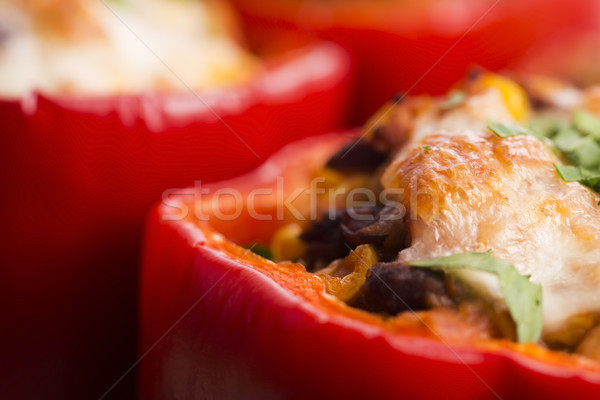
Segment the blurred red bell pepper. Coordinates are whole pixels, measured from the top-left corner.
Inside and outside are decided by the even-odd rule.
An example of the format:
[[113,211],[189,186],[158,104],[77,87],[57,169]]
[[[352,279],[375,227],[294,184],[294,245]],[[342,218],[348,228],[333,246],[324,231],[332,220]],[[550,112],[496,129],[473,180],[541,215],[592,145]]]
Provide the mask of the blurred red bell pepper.
[[537,46],[544,44],[550,45],[567,37],[578,37],[597,26],[598,2],[594,0],[585,0],[574,3],[567,0],[546,1],[542,0],[521,1],[517,0],[488,1],[482,0],[376,1],[318,1],[230,0],[237,8],[243,20],[248,38],[255,46],[275,42],[281,47],[298,45],[316,37],[337,42],[348,50],[357,67],[358,81],[355,90],[355,104],[350,115],[354,124],[361,124],[397,92],[441,94],[463,77],[467,69],[476,64],[493,71],[514,67]]
[[[600,368],[568,356],[550,352],[531,344],[516,344],[505,341],[450,347],[434,336],[410,332],[386,323],[380,318],[346,307],[326,298],[323,281],[297,265],[277,265],[227,241],[223,237],[242,243],[265,240],[285,221],[277,220],[275,194],[263,195],[251,208],[262,216],[271,215],[273,220],[252,220],[248,203],[243,203],[238,218],[227,221],[215,217],[222,213],[231,216],[232,205],[227,202],[197,202],[201,192],[189,189],[163,201],[150,216],[146,234],[141,293],[141,353],[140,392],[143,399],[268,398],[384,398],[400,396],[413,399],[559,398],[570,397],[596,398],[600,393]],[[203,187],[213,194],[222,189],[237,190],[244,200],[252,188],[276,188],[284,177],[283,198],[311,180],[311,173],[347,142],[347,135],[328,135],[318,139],[309,138],[289,145],[271,158],[268,164],[239,178]],[[199,222],[199,215],[211,216],[211,209],[214,218]]]
[[[266,62],[266,71],[246,86],[211,92],[95,98],[51,97],[35,94],[21,101],[0,100],[1,142],[2,152],[0,218],[5,233],[0,243],[0,355],[0,398],[100,398],[135,361],[138,254],[144,218],[152,204],[156,203],[166,188],[190,185],[196,180],[211,181],[235,176],[264,162],[270,154],[291,140],[328,131],[339,126],[347,97],[349,66],[345,53],[334,45],[321,44]],[[127,383],[121,383],[107,398],[133,395],[133,379],[129,375]]]
[[[551,44],[543,44],[539,46],[528,56],[523,59],[518,66],[518,70],[525,75],[543,75],[562,78],[581,87],[596,85],[600,82],[600,24],[595,29],[576,37],[567,36],[562,39]],[[600,12],[600,1],[598,5]]]

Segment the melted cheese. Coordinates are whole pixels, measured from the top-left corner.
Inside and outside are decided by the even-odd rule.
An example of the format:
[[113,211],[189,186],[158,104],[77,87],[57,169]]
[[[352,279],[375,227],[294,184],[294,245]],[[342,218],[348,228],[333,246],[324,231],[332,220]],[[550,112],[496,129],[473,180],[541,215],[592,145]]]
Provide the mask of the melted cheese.
[[[489,93],[473,97],[462,106],[445,114],[427,109],[420,113],[411,129],[409,141],[396,156],[385,172],[382,181],[385,188],[401,189],[403,202],[409,211],[412,245],[400,253],[399,258],[405,261],[414,261],[464,252],[492,250],[497,257],[513,263],[521,274],[530,274],[532,281],[542,284],[545,333],[559,329],[568,317],[581,312],[600,311],[600,218],[599,195],[580,184],[563,182],[552,164],[560,162],[543,143],[534,137],[524,135],[501,138],[484,129],[487,116],[510,123],[511,118],[498,95]],[[489,275],[469,273],[471,279],[478,282],[496,296],[500,294]]]
[[215,2],[153,0],[149,1],[129,0],[123,1],[57,0],[0,0],[0,95],[6,97],[19,97],[33,90],[54,94],[110,95],[154,91],[179,91],[235,84],[246,80],[257,72],[256,61],[234,41],[226,16]]

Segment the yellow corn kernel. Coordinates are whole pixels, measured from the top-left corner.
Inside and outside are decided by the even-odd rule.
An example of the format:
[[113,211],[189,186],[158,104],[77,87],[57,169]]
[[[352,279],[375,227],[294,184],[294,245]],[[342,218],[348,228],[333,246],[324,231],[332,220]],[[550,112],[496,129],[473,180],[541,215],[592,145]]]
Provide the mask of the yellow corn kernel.
[[377,263],[378,259],[375,249],[370,245],[360,245],[346,257],[341,260],[337,260],[332,263],[326,268],[316,273],[325,281],[327,292],[335,296],[344,301],[351,299],[365,282],[367,270]]
[[527,94],[522,87],[512,80],[501,75],[490,73],[484,73],[480,78],[479,84],[486,88],[494,87],[499,91],[508,109],[517,121],[522,121],[527,118],[530,112],[530,106]]
[[314,175],[317,178],[324,178],[324,188],[334,188],[341,184],[345,178],[344,174],[331,168],[327,167],[323,167],[317,171]]
[[579,344],[575,350],[575,353],[580,354],[600,362],[600,325],[598,325],[590,330]]
[[554,348],[571,349],[582,341],[582,340],[594,326],[598,324],[600,317],[597,313],[588,312],[586,313],[577,314],[568,318],[562,329],[548,333],[544,338],[545,342]]
[[274,235],[271,244],[271,251],[273,260],[277,262],[282,261],[292,261],[301,257],[304,253],[306,249],[306,245],[299,237],[302,232],[302,229],[300,225],[296,223],[292,223],[279,228]]

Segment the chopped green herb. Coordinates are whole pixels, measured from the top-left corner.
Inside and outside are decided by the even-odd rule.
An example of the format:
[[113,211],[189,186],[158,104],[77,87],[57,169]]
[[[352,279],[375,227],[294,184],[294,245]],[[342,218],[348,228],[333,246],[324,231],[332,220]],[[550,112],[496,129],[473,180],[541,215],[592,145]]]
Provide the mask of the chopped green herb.
[[600,145],[591,137],[584,137],[570,147],[572,148],[565,151],[565,154],[570,161],[574,164],[589,169],[597,167],[600,163]]
[[556,147],[549,144],[547,144],[550,149],[555,156],[558,157],[562,157],[563,155],[561,151],[557,148]]
[[553,138],[553,140],[556,145],[561,151],[565,152],[570,150],[576,146],[579,141],[580,143],[582,136],[578,131],[571,127],[565,127],[558,132]]
[[579,182],[597,191],[600,189],[600,173],[587,170],[587,169],[577,166],[562,165],[558,165],[554,164],[555,167],[562,179],[568,182]]
[[432,146],[427,145],[423,146],[423,149],[427,150],[431,150],[432,148],[430,147]]
[[264,258],[273,260],[272,259],[272,255],[269,247],[261,244],[255,244],[251,246],[246,247],[254,253]]
[[457,107],[462,104],[465,100],[467,96],[465,92],[458,90],[456,90],[451,92],[446,100],[439,105],[442,110],[449,110]]
[[527,124],[528,127],[533,134],[540,139],[545,138],[550,138],[554,136],[564,126],[568,125],[567,123],[556,118],[545,116],[541,116],[530,119]]
[[573,118],[573,123],[575,128],[584,134],[592,136],[595,140],[600,140],[600,121],[597,117],[590,113],[582,110],[579,110],[574,113]]
[[564,181],[569,182],[579,181],[583,179],[583,175],[579,167],[573,166],[564,165],[560,165],[554,164],[557,171],[561,177]]
[[409,265],[417,267],[448,269],[462,268],[485,271],[497,275],[500,288],[509,311],[517,327],[517,337],[519,342],[537,342],[541,335],[543,324],[542,301],[542,293],[541,286],[532,282],[525,276],[519,274],[512,264],[496,258],[491,255],[491,251],[483,253],[464,253],[422,261],[414,262]]
[[525,134],[530,135],[534,135],[532,131],[524,127],[518,125],[512,124],[504,124],[495,122],[488,120],[487,128],[497,135],[504,138],[519,135]]
[[552,139],[556,146],[561,152],[558,156],[562,155],[568,159],[573,165],[554,165],[563,180],[570,182],[578,182],[588,186],[597,191],[600,191],[600,172],[598,169],[600,166],[600,121],[593,115],[586,111],[579,110],[574,113],[573,118],[573,124],[570,126],[563,126]]

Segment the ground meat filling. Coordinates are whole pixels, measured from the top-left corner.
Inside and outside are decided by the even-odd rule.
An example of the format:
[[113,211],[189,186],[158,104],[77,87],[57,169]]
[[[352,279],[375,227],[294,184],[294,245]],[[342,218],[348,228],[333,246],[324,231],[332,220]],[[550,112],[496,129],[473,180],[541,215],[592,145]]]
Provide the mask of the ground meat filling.
[[399,262],[391,262],[389,263],[378,263],[368,271],[366,281],[361,287],[356,295],[347,303],[351,306],[374,313],[378,313],[393,316],[405,311],[420,311],[444,304],[452,305],[453,302],[446,292],[444,272],[409,267]]
[[314,272],[324,268],[335,259],[342,258],[348,254],[349,250],[346,246],[341,231],[340,226],[344,212],[337,213],[332,219],[327,214],[320,220],[316,222],[306,231],[301,234],[300,238],[306,245],[306,249],[302,258],[309,272]]
[[335,170],[346,173],[359,172],[373,172],[388,159],[389,153],[374,147],[372,144],[365,141],[358,141],[342,149],[329,160],[326,166]]
[[[313,272],[323,269],[334,260],[343,258],[358,246],[365,244],[371,244],[377,249],[379,260],[392,261],[397,257],[398,252],[409,245],[409,236],[407,227],[403,217],[403,210],[381,204],[370,207],[358,207],[353,209],[327,213],[319,220],[315,222],[298,237],[306,245],[306,249],[301,258],[308,271]],[[372,176],[389,158],[390,152],[365,140],[355,142],[341,150],[328,161],[327,167],[345,174],[364,173]]]
[[[306,247],[301,259],[309,272],[325,270],[346,257],[359,246],[368,245],[376,252],[376,263],[366,273],[366,279],[355,294],[347,301],[349,305],[366,311],[390,316],[394,316],[405,311],[419,311],[438,306],[447,306],[452,307],[456,305],[446,290],[444,272],[409,267],[397,261],[398,253],[410,245],[410,234],[404,210],[388,205],[379,203],[370,207],[358,207],[326,214],[319,220],[310,225],[299,237]],[[328,161],[327,167],[346,174],[361,173],[373,174],[388,160],[389,152],[385,150],[386,146],[378,146],[368,141],[359,141],[341,150]]]
[[302,258],[306,264],[307,270],[313,272],[324,268],[331,262],[337,259],[345,257],[350,251],[363,244],[372,244],[378,252],[378,259],[382,261],[393,261],[401,250],[409,246],[410,242],[410,237],[406,221],[398,208],[390,207],[379,204],[373,207],[362,207],[337,213],[332,219],[326,215],[301,234],[300,238],[306,245],[306,250]]

